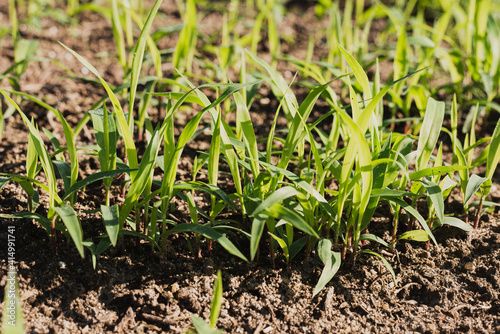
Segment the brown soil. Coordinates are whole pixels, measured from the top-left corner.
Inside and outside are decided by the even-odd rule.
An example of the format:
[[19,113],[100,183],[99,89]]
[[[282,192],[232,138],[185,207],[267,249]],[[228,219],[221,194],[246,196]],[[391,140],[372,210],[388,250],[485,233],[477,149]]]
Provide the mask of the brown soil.
[[[58,255],[53,255],[49,237],[42,227],[28,220],[0,219],[0,278],[0,296],[4,294],[7,265],[7,226],[16,226],[16,256],[26,328],[29,333],[183,333],[192,326],[191,314],[208,320],[215,272],[222,270],[224,297],[218,327],[232,333],[281,333],[388,332],[453,333],[457,332],[500,333],[500,215],[498,211],[484,215],[478,229],[468,235],[450,227],[436,230],[439,246],[431,245],[427,251],[422,243],[402,242],[397,245],[397,251],[384,255],[393,267],[397,278],[395,283],[381,262],[372,257],[360,257],[353,268],[345,263],[326,288],[312,299],[312,292],[322,269],[321,261],[313,254],[312,259],[296,258],[289,269],[279,256],[274,270],[267,256],[262,255],[258,263],[249,264],[229,255],[216,243],[210,255],[205,241],[201,243],[202,257],[189,251],[187,240],[194,242],[190,235],[172,237],[165,266],[161,267],[160,255],[143,242],[137,247],[134,239],[126,239],[123,246],[106,251],[98,260],[97,270],[93,270],[90,257],[81,260],[71,242],[58,242]],[[57,42],[62,42],[86,57],[111,84],[120,84],[123,73],[113,56],[114,47],[110,24],[99,15],[85,12],[71,25],[63,25],[48,17],[41,19],[42,30],[25,25],[20,28],[22,37],[40,39],[37,56],[57,59],[80,76],[88,76],[80,65]],[[66,73],[50,62],[31,62],[21,81],[21,87],[25,92],[44,98],[46,102],[59,108],[74,127],[85,111],[105,93],[99,86],[65,77]],[[0,147],[0,172],[24,174],[28,131],[17,113],[8,119]],[[311,6],[293,8],[280,27],[296,40],[284,45],[283,50],[300,59],[304,58],[308,35],[313,31]],[[0,190],[0,213],[26,211],[26,196],[18,184],[10,183]],[[263,126],[258,130],[264,133],[276,103],[265,85],[259,92],[264,100],[254,104],[252,115],[254,122]],[[64,139],[62,128],[45,110],[30,102],[22,102],[21,107],[41,128],[45,127]],[[95,183],[79,194],[77,211],[96,209],[103,201],[103,187]],[[165,0],[154,26],[171,25],[181,22],[174,1]],[[209,139],[201,137],[200,142],[190,144],[182,161],[179,178],[189,177],[192,154],[209,146]],[[91,214],[81,213],[86,238],[103,232],[101,220]],[[220,29],[221,15],[213,12],[201,19],[202,32],[207,36]],[[0,72],[13,63],[13,48],[7,37],[1,41]],[[82,177],[96,171],[96,160],[82,158]],[[460,203],[455,199],[450,202],[446,213],[458,213],[464,219]],[[93,144],[92,134],[84,129],[77,145]],[[386,218],[377,218],[372,224],[372,229],[388,230]],[[0,22],[7,24],[7,0],[0,2]],[[160,49],[174,47],[178,34],[161,41]],[[492,188],[492,200],[499,202],[498,172]],[[176,217],[181,220],[188,218],[185,207],[177,207]],[[326,52],[324,45],[318,44],[317,60]],[[280,62],[280,72],[294,69]],[[46,210],[46,198],[42,196],[40,210]],[[263,58],[267,49],[264,42],[261,49]],[[165,65],[165,76],[173,70]],[[4,80],[1,87],[9,88]]]

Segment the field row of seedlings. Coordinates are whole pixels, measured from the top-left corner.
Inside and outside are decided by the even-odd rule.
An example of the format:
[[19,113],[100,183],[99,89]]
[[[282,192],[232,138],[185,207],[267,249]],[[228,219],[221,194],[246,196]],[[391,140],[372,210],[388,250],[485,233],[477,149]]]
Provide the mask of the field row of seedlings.
[[[99,258],[114,248],[133,247],[129,240],[158,254],[158,266],[165,267],[172,238],[182,235],[191,254],[201,257],[217,257],[223,249],[243,262],[290,268],[293,261],[318,261],[321,270],[312,288],[313,297],[322,291],[341,268],[353,268],[361,258],[378,259],[396,283],[396,274],[387,256],[393,254],[401,243],[416,242],[423,248],[439,247],[435,234],[444,224],[473,234],[482,216],[499,206],[489,197],[500,156],[500,129],[498,95],[500,80],[500,4],[492,1],[397,1],[388,3],[347,0],[341,4],[326,0],[301,5],[314,8],[316,21],[299,59],[290,49],[298,37],[279,27],[292,4],[278,0],[217,1],[175,1],[182,24],[155,27],[155,18],[166,10],[162,0],[153,2],[111,0],[82,3],[73,0],[64,4],[11,0],[8,4],[8,21],[2,43],[11,43],[14,59],[7,69],[2,68],[0,137],[16,115],[20,115],[29,134],[24,170],[19,173],[0,172],[0,189],[9,183],[18,184],[25,193],[26,206],[22,212],[2,211],[0,217],[12,225],[31,220],[45,229],[52,244],[39,244],[58,254],[63,241],[70,241],[80,256],[91,260],[94,269],[99,267]],[[121,69],[121,82],[112,84],[80,51],[61,43],[59,50],[66,52],[83,67],[84,78],[53,58],[37,57],[38,40],[23,37],[21,26],[35,24],[41,7],[73,25],[84,12],[96,12],[111,23],[115,62]],[[26,93],[21,85],[30,63],[52,62],[76,81],[92,82],[106,92],[74,123],[55,105],[46,103],[44,96]],[[193,315],[193,325],[199,333],[215,332],[223,297],[221,271],[215,283],[209,323]],[[41,106],[62,130],[57,134],[39,126],[22,106]],[[84,211],[77,209],[83,192],[96,184],[104,185],[99,205]],[[3,323],[5,333],[24,332],[22,319],[13,328],[6,311],[12,300],[23,313],[15,297],[6,287]],[[222,27],[211,34],[203,34],[199,23],[204,13],[219,12]],[[265,114],[265,132],[254,122],[255,110]],[[80,168],[92,160],[99,169],[88,175]],[[87,221],[101,219],[101,229],[89,231]],[[185,149],[198,140],[206,140],[205,149]],[[161,49],[165,39],[179,38],[173,48]],[[446,209],[451,200],[459,201],[462,211]],[[90,132],[93,142],[80,146],[85,131]],[[387,216],[389,224],[381,225],[374,217]],[[180,163],[183,157],[189,157],[190,171]]]

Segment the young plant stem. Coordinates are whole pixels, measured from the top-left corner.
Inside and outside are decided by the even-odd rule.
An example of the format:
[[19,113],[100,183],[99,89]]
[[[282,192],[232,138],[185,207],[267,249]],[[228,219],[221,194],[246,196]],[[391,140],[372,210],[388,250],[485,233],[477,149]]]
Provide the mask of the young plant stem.
[[273,239],[270,235],[269,237],[270,243],[270,256],[273,270],[275,267],[274,250],[273,243]]
[[396,238],[398,225],[399,219],[400,209],[400,205],[397,205],[396,209],[392,216],[393,229],[392,233],[392,237],[391,244],[393,245],[395,244],[397,239]]
[[[412,231],[414,227],[415,217],[412,215],[410,215],[410,219],[407,227],[407,231]],[[412,203],[412,207],[416,210],[417,207],[416,200],[413,200]]]
[[[136,206],[135,209],[135,218],[136,228],[136,232],[142,232],[141,229],[141,225],[140,212],[141,210],[139,206]],[[140,246],[140,238],[138,235],[136,238],[136,248],[139,248]]]
[[478,208],[476,214],[474,222],[474,230],[476,230],[478,226],[479,220],[481,216],[482,206],[483,208],[483,202],[484,196],[481,196]]
[[56,235],[55,221],[57,217],[58,216],[54,216],[51,221],[51,232],[52,246],[53,254],[56,255],[57,255]]

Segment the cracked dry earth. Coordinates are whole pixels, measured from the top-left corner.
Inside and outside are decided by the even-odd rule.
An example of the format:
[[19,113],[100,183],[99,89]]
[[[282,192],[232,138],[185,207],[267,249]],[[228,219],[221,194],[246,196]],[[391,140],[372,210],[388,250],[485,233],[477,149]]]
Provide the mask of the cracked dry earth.
[[[143,242],[137,247],[134,240],[125,239],[124,246],[108,250],[98,260],[97,269],[93,270],[90,258],[81,259],[70,242],[59,241],[57,257],[52,254],[49,237],[42,227],[28,220],[0,219],[0,295],[4,295],[7,265],[6,241],[8,226],[15,225],[18,276],[26,328],[28,333],[183,333],[192,328],[191,315],[208,319],[216,270],[221,269],[223,282],[223,301],[218,327],[230,333],[456,333],[500,333],[500,216],[498,211],[484,215],[478,229],[470,234],[443,227],[435,231],[439,246],[432,245],[426,250],[423,243],[399,242],[395,252],[384,254],[396,273],[395,283],[382,263],[372,257],[360,257],[353,268],[344,264],[330,283],[313,299],[312,292],[323,267],[314,252],[310,259],[296,258],[288,270],[283,258],[278,257],[274,269],[268,257],[262,255],[258,263],[248,264],[230,256],[216,243],[210,255],[205,242],[201,243],[201,257],[188,250],[187,235],[174,236],[168,246],[167,262],[161,267],[160,255]],[[26,38],[40,38],[39,56],[54,57],[77,73],[83,73],[81,67],[64,53],[57,42],[61,41],[91,61],[112,84],[119,84],[122,73],[112,57],[96,57],[99,52],[114,52],[110,24],[97,14],[83,13],[76,28],[64,26],[49,18],[43,18],[41,31],[20,27]],[[73,127],[86,110],[105,93],[101,88],[91,83],[65,78],[65,73],[52,63],[31,63],[20,85],[29,93],[44,97],[47,103],[58,106]],[[8,119],[0,147],[0,172],[23,173],[27,142],[27,130],[18,114]],[[103,187],[95,183],[79,194],[77,209],[80,213],[85,236],[92,236],[103,232],[102,222],[96,216],[83,212],[98,207],[103,200]],[[290,53],[305,51],[309,26],[312,9],[300,14],[292,11],[284,21],[287,29],[296,29],[297,45],[284,45]],[[26,197],[21,188],[9,182],[0,192],[0,213],[18,212],[26,209]],[[62,136],[62,129],[44,110],[29,102],[23,102],[21,108],[40,125]],[[260,92],[263,99],[252,111],[252,120],[259,124],[269,124],[268,107],[270,89],[263,87]],[[181,22],[173,0],[164,2],[156,23],[168,25]],[[0,69],[6,69],[12,61],[13,51],[7,40],[3,42]],[[81,161],[82,175],[97,171],[97,162],[86,158]],[[221,19],[215,12],[202,19],[201,27],[209,30],[214,22],[220,25]],[[383,218],[372,222],[374,233],[392,229]],[[179,177],[189,174],[192,157],[183,157]],[[83,131],[76,145],[92,144],[92,136]],[[446,208],[447,213],[456,212],[464,219],[456,199]],[[496,173],[492,200],[498,202],[499,179]],[[176,217],[181,220],[188,216],[184,207],[177,206]],[[166,38],[159,47],[165,49],[175,45],[175,40]],[[0,0],[0,13],[6,18],[7,0]],[[186,148],[187,154],[195,154],[200,145]],[[42,195],[40,211],[46,210],[47,200]],[[241,240],[235,243],[243,248],[249,246]]]

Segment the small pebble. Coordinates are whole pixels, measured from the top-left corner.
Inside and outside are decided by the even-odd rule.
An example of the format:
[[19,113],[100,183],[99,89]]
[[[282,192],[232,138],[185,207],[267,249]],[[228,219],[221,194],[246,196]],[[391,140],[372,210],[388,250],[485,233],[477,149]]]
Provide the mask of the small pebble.
[[468,262],[464,265],[464,269],[471,271],[473,271],[475,268],[474,264],[472,262]]
[[62,261],[59,261],[58,264],[60,269],[66,269],[66,263]]

